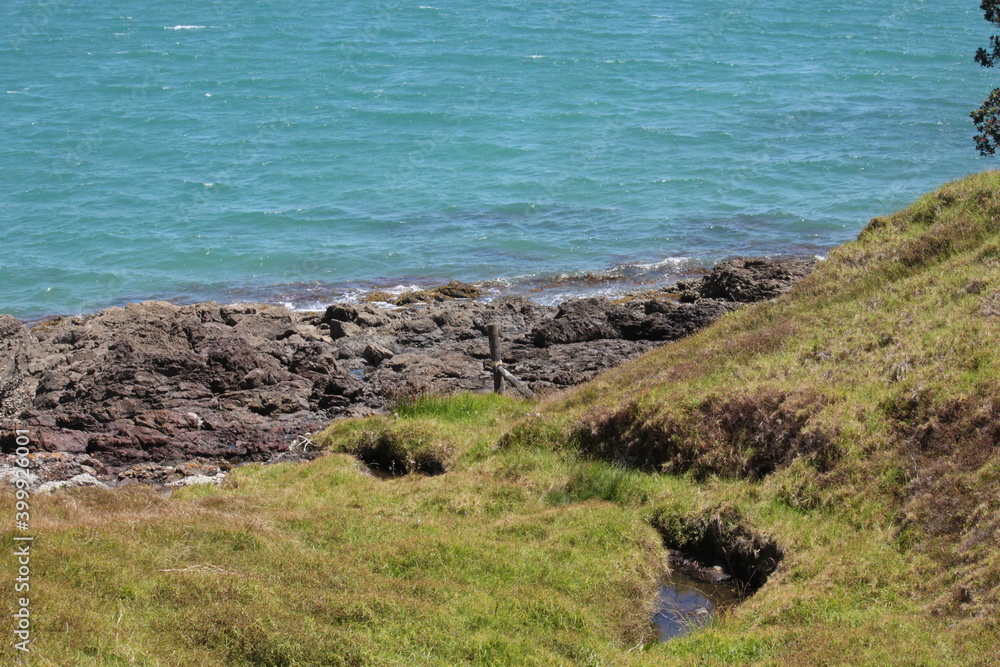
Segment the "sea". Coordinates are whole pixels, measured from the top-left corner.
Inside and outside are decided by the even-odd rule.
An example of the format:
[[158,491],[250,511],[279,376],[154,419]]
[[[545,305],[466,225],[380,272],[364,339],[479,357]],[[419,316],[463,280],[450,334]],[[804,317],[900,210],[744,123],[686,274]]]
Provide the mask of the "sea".
[[306,310],[380,290],[403,290],[456,280],[479,282],[492,294],[526,291],[542,301],[668,282],[734,256],[820,256],[854,237],[872,216],[890,213],[944,182],[995,166],[975,152],[969,114],[1000,81],[1000,73],[978,67],[972,55],[992,34],[975,0],[620,0],[418,1],[222,0],[6,0],[0,44],[0,311],[24,319],[80,314],[137,300],[269,302]]

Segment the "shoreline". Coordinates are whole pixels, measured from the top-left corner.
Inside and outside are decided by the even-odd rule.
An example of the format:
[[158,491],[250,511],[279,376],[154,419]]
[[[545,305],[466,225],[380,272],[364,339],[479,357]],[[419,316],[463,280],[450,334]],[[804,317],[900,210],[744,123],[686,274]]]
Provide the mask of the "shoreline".
[[540,396],[578,385],[657,346],[687,336],[745,304],[778,296],[811,271],[816,261],[757,258],[724,261],[704,275],[614,299],[599,295],[563,301],[559,306],[541,304],[523,295],[500,295],[486,302],[481,288],[460,282],[398,296],[391,308],[371,302],[333,303],[321,311],[297,312],[280,305],[199,303],[181,306],[158,300],[109,308],[87,316],[43,320],[30,327],[10,316],[0,315],[0,394],[4,432],[0,443],[9,460],[14,445],[6,435],[28,429],[38,451],[33,460],[35,482],[116,485],[142,480],[159,484],[217,481],[230,464],[304,455],[308,436],[335,418],[363,416],[387,411],[395,401],[412,395],[489,391],[492,385],[485,324],[500,323],[505,366]]
[[[192,297],[165,291],[108,299],[103,306],[75,311],[47,311],[43,314],[11,315],[29,326],[56,319],[85,318],[110,308],[148,301],[166,301],[175,305],[184,306],[213,302],[228,306],[249,303],[282,306],[296,313],[309,313],[324,310],[330,303],[351,303],[378,302],[371,295],[388,294],[396,297],[412,292],[432,290],[456,279],[412,276],[396,279],[369,280],[354,282],[323,283],[319,281],[301,281],[254,287],[238,287],[206,292],[204,296]],[[523,295],[543,305],[557,305],[569,299],[605,296],[612,299],[667,287],[678,282],[708,274],[714,266],[745,256],[724,256],[712,267],[690,257],[676,257],[647,262],[638,261],[615,264],[603,269],[555,272],[457,281],[478,287],[482,292],[480,299],[487,301],[501,297]],[[826,254],[786,252],[752,256],[756,258],[778,261],[810,261],[822,259]]]

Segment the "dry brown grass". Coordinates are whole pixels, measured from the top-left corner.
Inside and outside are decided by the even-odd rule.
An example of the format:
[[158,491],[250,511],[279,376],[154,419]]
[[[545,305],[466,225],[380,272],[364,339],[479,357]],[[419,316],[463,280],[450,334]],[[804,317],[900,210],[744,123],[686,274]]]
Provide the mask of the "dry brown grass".
[[825,471],[838,456],[837,435],[810,424],[811,417],[822,409],[827,400],[822,395],[812,392],[790,394],[774,390],[711,394],[689,410],[680,410],[656,404],[643,404],[633,399],[615,410],[598,409],[583,416],[575,434],[585,452],[607,459],[676,474],[690,472],[702,479],[712,475],[744,479],[759,479],[790,463],[798,457],[806,457],[820,472]]

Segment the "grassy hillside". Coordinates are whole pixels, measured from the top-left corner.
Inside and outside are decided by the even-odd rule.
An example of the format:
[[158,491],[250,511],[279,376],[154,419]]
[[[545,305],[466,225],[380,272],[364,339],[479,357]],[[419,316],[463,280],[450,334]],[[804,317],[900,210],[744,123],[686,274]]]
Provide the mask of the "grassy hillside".
[[756,638],[773,637],[775,662],[992,664],[1000,660],[997,620],[1000,579],[1000,174],[985,173],[945,186],[893,216],[873,219],[856,242],[838,248],[790,297],[740,311],[709,330],[608,373],[547,410],[545,424],[517,425],[514,439],[527,442],[545,432],[555,445],[574,446],[591,456],[683,476],[711,494],[705,511],[721,504],[734,508],[750,523],[775,536],[788,557],[763,593],[737,613]]
[[[34,500],[33,614],[36,643],[28,665],[548,664],[981,665],[1000,663],[1000,220],[1000,174],[986,173],[947,185],[893,216],[874,219],[856,241],[836,250],[788,296],[731,314],[706,331],[640,358],[564,395],[536,404],[491,396],[430,397],[401,405],[394,416],[334,423],[319,438],[334,454],[304,465],[246,466],[235,471],[224,488],[190,488],[166,497],[151,489],[79,490]],[[650,643],[649,613],[664,561],[662,543],[694,550],[726,549],[755,594],[706,630],[666,643]],[[405,476],[382,478],[362,474],[354,454]],[[13,567],[8,559],[0,584],[12,591]]]

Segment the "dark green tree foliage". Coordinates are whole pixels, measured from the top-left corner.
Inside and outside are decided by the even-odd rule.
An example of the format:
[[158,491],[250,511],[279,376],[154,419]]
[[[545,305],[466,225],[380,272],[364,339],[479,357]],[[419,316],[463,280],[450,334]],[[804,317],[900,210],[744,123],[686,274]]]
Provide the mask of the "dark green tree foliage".
[[[970,114],[979,133],[974,137],[977,148],[982,155],[987,156],[994,155],[1000,146],[1000,89],[994,89],[984,101],[981,106]],[[985,67],[992,67],[1000,61],[1000,36],[993,35],[990,39],[990,49],[978,48],[975,57],[976,62]],[[1000,0],[982,0],[980,6],[984,13],[984,18],[995,26],[1000,26]]]

